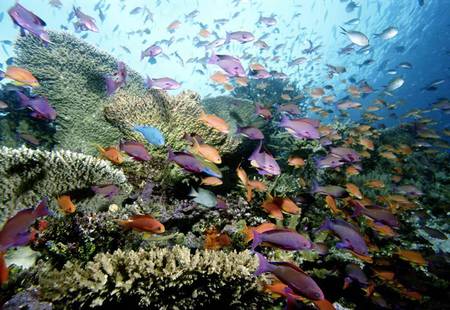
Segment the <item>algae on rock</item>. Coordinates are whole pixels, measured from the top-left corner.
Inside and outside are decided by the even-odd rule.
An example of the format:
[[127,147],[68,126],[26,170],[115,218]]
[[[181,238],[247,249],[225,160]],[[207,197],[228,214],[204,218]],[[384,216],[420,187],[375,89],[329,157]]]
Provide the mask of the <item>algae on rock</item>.
[[257,266],[257,259],[249,251],[237,252],[230,252],[198,250],[194,253],[184,247],[176,246],[172,248],[157,248],[149,250],[129,251],[118,250],[113,253],[100,254],[84,266],[77,262],[68,262],[60,271],[55,269],[44,272],[39,280],[44,299],[51,301],[58,307],[73,308],[108,307],[108,305],[127,305],[137,309],[188,309],[227,305],[229,309],[264,309],[273,303],[268,295],[261,292],[256,278],[252,274]]
[[65,150],[57,151],[34,150],[24,147],[16,149],[1,146],[0,151],[0,193],[0,222],[12,215],[14,211],[33,206],[45,196],[54,197],[73,191],[88,188],[93,185],[99,185],[114,184],[120,187],[123,193],[128,193],[131,189],[124,174],[121,170],[114,168],[110,162],[86,155]]

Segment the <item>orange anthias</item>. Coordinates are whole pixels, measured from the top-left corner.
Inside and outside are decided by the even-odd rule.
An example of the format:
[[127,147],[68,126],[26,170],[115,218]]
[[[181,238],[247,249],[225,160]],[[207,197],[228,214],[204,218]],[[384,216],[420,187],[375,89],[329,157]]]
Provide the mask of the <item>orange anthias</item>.
[[71,200],[71,199],[69,195],[63,195],[59,197],[58,197],[57,201],[60,208],[63,212],[68,213],[73,213],[76,211],[76,207]]
[[224,247],[231,245],[231,240],[227,233],[219,233],[217,229],[214,226],[206,231],[205,235],[204,248],[207,249],[214,250],[218,250]]
[[126,229],[131,229],[143,232],[146,232],[156,234],[161,234],[165,232],[165,228],[164,225],[150,215],[135,215],[126,220],[119,220],[118,223]]
[[206,114],[202,111],[200,116],[199,119],[201,121],[206,125],[215,129],[220,132],[227,134],[229,133],[229,126],[227,122],[223,119],[213,114]]
[[13,66],[9,66],[6,71],[4,75],[8,78],[15,81],[20,85],[27,85],[33,87],[38,87],[39,85],[38,80],[33,76],[31,72],[25,69],[19,67]]
[[115,164],[119,164],[123,163],[124,160],[122,155],[118,149],[116,147],[112,146],[104,148],[98,145],[97,147],[102,156],[103,157],[104,157],[110,161]]
[[415,264],[420,265],[422,266],[427,265],[427,261],[425,260],[420,252],[403,249],[398,249],[397,253],[401,259],[405,260],[406,261],[411,262]]
[[7,266],[6,262],[4,258],[5,253],[4,252],[0,252],[0,285],[1,285],[5,284],[8,280],[9,276],[9,270]]

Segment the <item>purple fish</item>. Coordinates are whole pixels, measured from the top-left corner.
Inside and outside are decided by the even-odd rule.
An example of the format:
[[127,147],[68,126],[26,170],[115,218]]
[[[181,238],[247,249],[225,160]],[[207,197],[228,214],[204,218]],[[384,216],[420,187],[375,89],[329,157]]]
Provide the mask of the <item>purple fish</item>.
[[262,23],[269,27],[273,26],[277,24],[277,21],[274,16],[266,17],[260,16],[258,23]]
[[317,168],[319,169],[324,168],[336,168],[344,165],[345,164],[341,159],[340,157],[337,157],[331,154],[328,154],[327,156],[317,159],[315,159],[315,163]]
[[203,144],[204,142],[203,138],[197,134],[195,133],[190,134],[186,133],[185,133],[183,137],[183,139],[184,139],[193,145],[194,143],[194,138],[198,143],[199,144]]
[[260,141],[259,145],[253,152],[248,159],[252,166],[256,168],[259,174],[264,175],[278,175],[281,173],[280,168],[273,156],[268,153],[264,151],[261,152],[262,145],[262,141]]
[[202,163],[198,160],[191,154],[187,152],[174,152],[169,148],[168,153],[169,151],[168,160],[172,161],[185,170],[189,172],[196,173],[201,173],[204,169]]
[[272,118],[272,114],[270,110],[267,108],[263,106],[258,103],[256,103],[255,106],[255,114],[260,116],[267,120]]
[[271,73],[265,70],[250,70],[250,72],[249,76],[254,79],[266,79],[272,77]]
[[34,119],[35,118],[43,120],[48,120],[52,121],[56,119],[57,114],[54,108],[51,106],[46,98],[40,96],[33,98],[29,98],[22,93],[17,91],[16,93],[19,97],[21,106],[25,108],[28,108],[32,110],[31,115]]
[[91,190],[97,194],[98,194],[104,197],[104,198],[111,199],[118,194],[120,190],[119,189],[116,185],[112,184],[108,185],[100,186],[91,186]]
[[234,40],[243,43],[245,43],[253,41],[255,38],[253,34],[249,32],[245,31],[238,31],[234,32],[227,32],[226,37],[224,44],[228,44],[231,40]]
[[39,38],[46,43],[50,43],[50,39],[48,34],[44,28],[46,24],[43,20],[30,11],[26,9],[17,2],[13,7],[9,9],[8,13],[12,19],[15,24],[20,27],[22,35],[25,35],[25,30],[33,35]]
[[154,58],[155,57],[161,53],[162,53],[162,48],[156,45],[152,45],[148,47],[148,48],[141,52],[141,60],[142,60],[146,57]]
[[359,153],[354,150],[350,148],[342,147],[335,147],[330,149],[331,154],[337,157],[341,158],[342,161],[353,163],[354,162],[359,162],[361,159]]
[[316,193],[325,195],[329,195],[334,197],[337,198],[342,197],[347,194],[346,190],[343,188],[339,186],[329,185],[324,186],[320,186],[316,183],[318,182],[313,182],[313,186],[311,192],[312,194],[316,194]]
[[239,59],[235,57],[227,55],[218,55],[213,52],[209,60],[208,59],[208,64],[215,64],[222,68],[227,74],[233,77],[235,76],[240,77],[246,77],[246,74],[244,69]]
[[241,127],[237,126],[237,130],[236,133],[239,134],[240,134],[250,139],[251,140],[263,140],[264,138],[264,136],[262,132],[258,128],[247,126],[249,127]]
[[366,244],[363,238],[357,229],[352,225],[340,219],[331,220],[327,218],[324,223],[320,226],[319,231],[324,230],[330,230],[337,234],[340,238],[341,242],[337,244],[337,248],[343,248],[351,250],[358,254],[363,255],[368,255],[368,249]]
[[320,134],[318,130],[312,123],[302,119],[290,119],[285,115],[283,115],[281,120],[279,126],[284,128],[296,138],[301,139],[320,139]]
[[138,142],[134,141],[127,141],[123,142],[121,141],[119,145],[120,149],[126,153],[134,159],[138,161],[147,161],[151,159],[151,157],[144,145]]
[[48,199],[44,198],[35,208],[31,208],[19,211],[19,212],[9,219],[7,221],[0,232],[0,253],[5,251],[12,247],[22,246],[27,244],[30,240],[31,237],[30,228],[37,218],[49,215],[48,204]]
[[297,266],[287,262],[268,262],[266,258],[258,252],[256,254],[259,260],[259,266],[255,273],[255,276],[269,272],[276,276],[279,280],[288,286],[297,294],[304,296],[309,299],[314,300],[323,300],[324,296],[323,292],[314,280]]
[[396,192],[402,194],[410,196],[419,196],[423,195],[423,192],[413,185],[405,185],[401,186],[397,186],[396,188]]
[[85,31],[99,32],[99,30],[95,22],[94,18],[84,13],[78,8],[75,7],[73,8],[75,16],[79,19],[78,20],[74,25],[76,32]]
[[180,83],[170,78],[166,77],[156,79],[152,79],[148,77],[147,76],[146,87],[150,89],[171,90],[178,89],[181,85]]
[[354,281],[358,282],[361,285],[365,287],[368,286],[369,282],[367,277],[358,264],[350,263],[348,264],[347,264],[345,268],[346,274],[347,275],[344,280],[344,288],[348,287],[348,285]]
[[110,96],[115,93],[118,89],[124,85],[125,85],[127,77],[127,71],[126,66],[124,62],[119,61],[117,65],[118,65],[118,70],[113,76],[109,76],[105,78],[106,86],[107,96]]
[[274,247],[280,248],[284,250],[299,250],[312,249],[312,243],[307,239],[295,231],[287,229],[273,229],[263,233],[259,233],[254,230],[253,233],[253,237],[252,250],[264,243]]
[[383,224],[385,224],[393,228],[399,228],[399,223],[396,217],[387,209],[380,206],[372,205],[374,206],[364,206],[357,201],[351,199],[351,202],[355,208],[353,216],[358,216],[363,215],[367,216],[371,218],[377,222]]

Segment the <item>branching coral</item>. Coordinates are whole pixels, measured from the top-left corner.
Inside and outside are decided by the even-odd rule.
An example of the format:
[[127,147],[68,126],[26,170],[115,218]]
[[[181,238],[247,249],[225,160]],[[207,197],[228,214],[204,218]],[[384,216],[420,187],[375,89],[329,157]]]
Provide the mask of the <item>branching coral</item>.
[[34,150],[24,147],[13,149],[6,147],[0,147],[0,190],[2,194],[0,198],[0,211],[1,219],[8,217],[17,209],[31,206],[38,202],[44,196],[53,197],[76,190],[88,188],[93,185],[117,184],[125,193],[129,192],[130,188],[122,171],[113,167],[109,162],[88,155],[67,151],[54,151]]
[[257,264],[255,257],[248,252],[197,251],[193,255],[188,248],[176,246],[172,248],[160,248],[144,251],[125,251],[119,250],[110,254],[99,254],[84,267],[77,262],[68,262],[61,271],[53,270],[41,275],[40,284],[44,299],[50,300],[61,308],[95,307],[125,304],[134,308],[157,309],[188,309],[227,305],[229,309],[261,309],[270,304],[268,298],[259,292],[258,284],[252,274],[256,268]]

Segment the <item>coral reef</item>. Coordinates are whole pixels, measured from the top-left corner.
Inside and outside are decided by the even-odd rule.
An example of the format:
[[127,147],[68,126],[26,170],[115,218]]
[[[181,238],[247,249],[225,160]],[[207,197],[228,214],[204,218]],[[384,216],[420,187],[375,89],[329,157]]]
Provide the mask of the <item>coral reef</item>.
[[[45,196],[56,198],[59,195],[88,188],[94,185],[114,184],[120,187],[124,194],[128,193],[130,189],[125,176],[121,170],[115,168],[108,162],[91,156],[69,151],[56,151],[34,150],[24,147],[16,149],[0,147],[0,189],[2,193],[0,203],[2,207],[0,211],[2,222],[16,210],[32,206]],[[86,200],[83,207],[94,206],[99,207],[100,200],[96,200],[90,205]]]
[[186,134],[195,133],[199,135],[204,139],[205,143],[218,147],[222,153],[231,153],[239,145],[239,141],[231,137],[220,133],[208,127],[198,120],[202,110],[202,108],[199,95],[191,91],[185,91],[174,97],[160,91],[152,90],[141,93],[133,93],[126,91],[120,91],[112,98],[110,103],[105,108],[105,117],[113,124],[117,125],[122,131],[125,137],[143,140],[143,138],[136,132],[132,130],[133,124],[151,125],[161,130],[165,137],[166,143],[175,149],[180,150],[187,146],[187,142],[182,138]]
[[260,292],[257,284],[252,274],[257,267],[257,259],[247,251],[238,253],[234,252],[226,253],[222,251],[198,251],[193,253],[187,248],[176,246],[172,248],[132,251],[125,251],[119,250],[110,254],[100,254],[84,266],[77,262],[69,262],[60,270],[49,270],[39,279],[44,299],[52,301],[58,308],[91,307],[107,307],[113,305],[126,305],[134,308],[157,309],[183,309],[202,308],[214,306],[227,305],[229,309],[261,309],[270,305],[271,301]]

